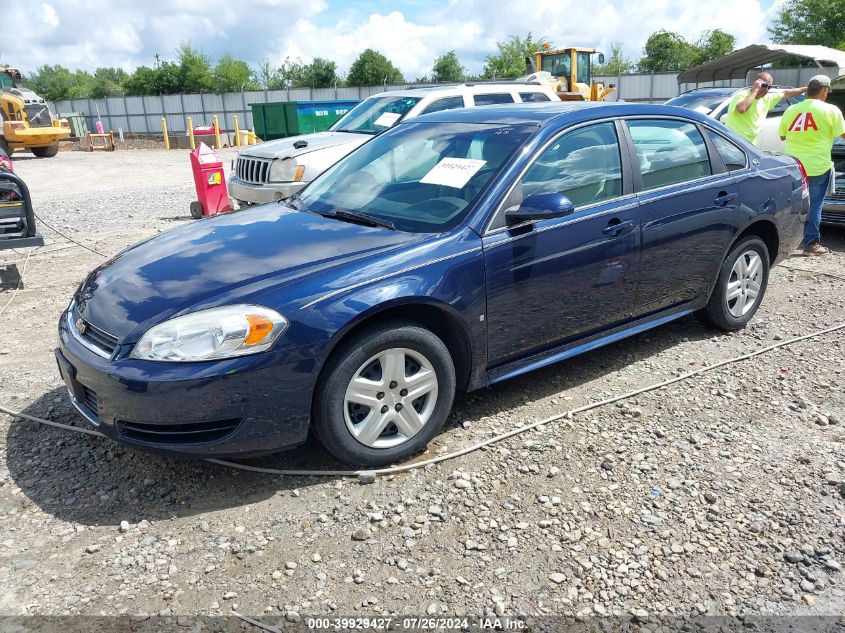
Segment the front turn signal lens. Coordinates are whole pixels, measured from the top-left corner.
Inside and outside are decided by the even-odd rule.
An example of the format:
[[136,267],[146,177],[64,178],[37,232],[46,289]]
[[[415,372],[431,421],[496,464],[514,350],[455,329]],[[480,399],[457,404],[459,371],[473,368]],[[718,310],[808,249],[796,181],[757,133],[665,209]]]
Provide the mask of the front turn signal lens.
[[247,314],[246,318],[249,324],[249,330],[243,342],[244,345],[250,346],[258,344],[270,334],[273,330],[274,325],[272,321],[265,317],[257,314]]

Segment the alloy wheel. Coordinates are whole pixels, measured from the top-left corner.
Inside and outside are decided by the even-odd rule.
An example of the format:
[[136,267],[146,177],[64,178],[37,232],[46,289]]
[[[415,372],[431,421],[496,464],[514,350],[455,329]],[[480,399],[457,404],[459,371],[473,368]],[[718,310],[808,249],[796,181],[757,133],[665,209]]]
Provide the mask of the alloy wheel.
[[759,254],[754,250],[749,249],[743,252],[736,260],[732,268],[729,280],[726,286],[725,299],[728,311],[734,318],[740,318],[749,312],[755,305],[759,297],[763,276],[763,263]]
[[404,443],[421,431],[433,414],[437,402],[438,388],[438,378],[432,364],[422,353],[406,348],[390,348],[376,354],[363,363],[354,374],[345,391],[343,409],[344,420],[349,431],[358,442],[370,448],[391,448]]

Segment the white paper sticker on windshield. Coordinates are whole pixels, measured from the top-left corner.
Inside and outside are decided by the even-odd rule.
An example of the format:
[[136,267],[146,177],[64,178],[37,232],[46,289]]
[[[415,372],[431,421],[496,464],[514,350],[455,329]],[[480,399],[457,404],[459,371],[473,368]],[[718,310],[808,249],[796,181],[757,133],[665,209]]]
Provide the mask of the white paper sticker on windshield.
[[710,113],[711,110],[712,109],[706,106],[698,106],[694,108],[694,111],[706,115]]
[[390,127],[394,125],[401,117],[401,113],[383,112],[374,122],[374,126]]
[[467,183],[479,170],[486,162],[485,160],[454,158],[444,158],[427,173],[420,181],[422,183],[440,185],[460,189],[464,187]]

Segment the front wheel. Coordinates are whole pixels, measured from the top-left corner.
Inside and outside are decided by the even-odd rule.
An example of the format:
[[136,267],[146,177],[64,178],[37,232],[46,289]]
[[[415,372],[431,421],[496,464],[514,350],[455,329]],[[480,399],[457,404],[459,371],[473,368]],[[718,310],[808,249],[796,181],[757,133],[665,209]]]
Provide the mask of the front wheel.
[[326,367],[317,386],[313,407],[313,423],[316,434],[326,449],[342,461],[360,467],[382,466],[400,461],[423,450],[444,424],[452,405],[456,383],[454,365],[448,350],[441,340],[430,331],[413,324],[397,322],[363,332],[336,353]]
[[743,328],[753,317],[760,305],[767,286],[770,264],[767,246],[759,237],[750,235],[738,241],[732,248],[724,261],[715,287],[707,305],[700,314],[708,322],[726,331],[735,331]]
[[44,158],[53,157],[57,155],[59,149],[58,144],[54,144],[49,146],[43,147],[35,147],[31,148],[31,152],[38,158]]

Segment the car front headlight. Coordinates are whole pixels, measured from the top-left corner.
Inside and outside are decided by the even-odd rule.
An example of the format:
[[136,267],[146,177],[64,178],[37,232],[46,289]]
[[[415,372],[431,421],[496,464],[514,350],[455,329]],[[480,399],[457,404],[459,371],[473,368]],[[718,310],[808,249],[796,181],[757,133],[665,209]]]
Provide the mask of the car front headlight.
[[281,314],[268,308],[254,305],[235,305],[202,310],[172,319],[151,328],[140,339],[130,354],[131,358],[156,361],[183,362],[215,360],[252,354],[268,349],[288,327],[289,323]]
[[269,175],[269,180],[275,182],[291,182],[295,179],[297,168],[297,162],[295,158],[283,158],[281,159],[275,159],[270,166]]

